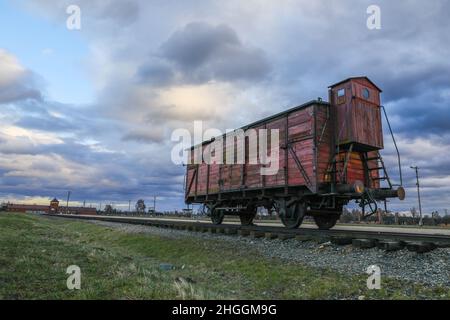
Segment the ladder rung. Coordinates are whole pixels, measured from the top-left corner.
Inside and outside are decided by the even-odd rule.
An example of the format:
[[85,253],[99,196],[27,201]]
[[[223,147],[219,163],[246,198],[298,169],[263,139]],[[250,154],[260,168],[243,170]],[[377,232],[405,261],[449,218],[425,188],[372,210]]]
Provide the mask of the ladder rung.
[[379,157],[374,157],[370,158],[367,158],[366,161],[378,160],[381,158]]
[[384,168],[382,167],[378,167],[374,168],[370,168],[367,170],[371,171],[376,170],[380,170]]
[[380,177],[376,178],[372,178],[372,180],[385,180],[388,178],[386,177]]

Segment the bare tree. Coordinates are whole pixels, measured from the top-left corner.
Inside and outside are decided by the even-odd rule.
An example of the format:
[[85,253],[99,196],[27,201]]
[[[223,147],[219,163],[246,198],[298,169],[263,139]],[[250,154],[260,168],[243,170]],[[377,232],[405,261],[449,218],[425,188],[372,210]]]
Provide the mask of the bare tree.
[[411,214],[413,218],[415,218],[417,214],[417,209],[414,207],[410,209]]
[[434,211],[433,213],[432,211],[432,218],[434,218],[439,219],[440,217],[440,215],[438,211]]
[[136,212],[139,213],[145,213],[145,210],[146,206],[143,199],[139,199],[136,203],[135,208],[136,208]]
[[106,215],[110,215],[113,214],[113,209],[111,205],[109,204],[105,206],[104,211]]

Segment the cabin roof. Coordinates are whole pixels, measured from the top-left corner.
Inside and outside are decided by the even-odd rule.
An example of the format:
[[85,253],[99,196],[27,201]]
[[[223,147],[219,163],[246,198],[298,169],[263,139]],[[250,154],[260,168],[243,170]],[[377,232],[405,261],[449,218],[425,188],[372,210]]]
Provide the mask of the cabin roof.
[[383,91],[374,83],[366,76],[356,76],[354,77],[350,77],[344,80],[338,82],[329,86],[328,88],[332,88],[343,83],[351,80],[364,79],[368,81],[370,83],[381,93]]
[[[288,109],[275,114],[256,121],[249,124],[234,130],[237,130],[241,129],[245,131],[246,130],[259,124],[264,123],[282,116],[299,110],[308,107],[312,105],[324,105],[329,106],[329,103],[325,101],[321,100],[312,100],[302,104]],[[189,148],[186,150],[191,150],[198,146],[210,143],[220,136],[218,136],[211,139],[203,141],[204,142],[193,145]],[[222,137],[226,137],[226,133],[221,135]]]

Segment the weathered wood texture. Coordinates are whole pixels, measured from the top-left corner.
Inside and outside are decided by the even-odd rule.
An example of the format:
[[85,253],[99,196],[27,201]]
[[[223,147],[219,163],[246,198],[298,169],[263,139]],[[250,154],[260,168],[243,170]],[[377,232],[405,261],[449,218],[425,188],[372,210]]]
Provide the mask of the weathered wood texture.
[[[337,115],[337,125],[336,132],[340,145],[347,145],[351,143],[355,143],[359,144],[367,150],[377,150],[383,148],[383,143],[382,126],[380,104],[380,90],[370,82],[367,78],[362,77],[360,78],[354,78],[334,86],[330,87],[330,104],[336,107]],[[364,91],[368,91],[368,96],[364,96]],[[339,92],[344,92],[344,96],[339,96]]]
[[[279,187],[304,186],[314,193],[318,191],[319,185],[330,182],[329,165],[334,155],[333,138],[339,135],[339,143],[355,143],[353,151],[349,156],[346,175],[337,174],[337,183],[352,183],[357,180],[365,182],[366,187],[379,188],[379,180],[367,179],[365,168],[362,157],[365,153],[369,159],[376,156],[376,150],[383,148],[379,93],[379,89],[364,78],[355,78],[330,88],[331,104],[314,101],[263,120],[247,127],[245,129],[267,130],[267,148],[269,158],[271,147],[270,130],[279,129],[278,163],[279,171],[272,175],[262,175],[260,155],[249,152],[251,140],[257,139],[261,146],[260,135],[247,135],[244,143],[238,143],[233,139],[223,138],[223,161],[226,162],[226,147],[234,149],[234,157],[232,163],[219,164],[215,163],[209,165],[205,163],[188,165],[186,176],[186,198],[201,196],[236,190],[250,190]],[[336,158],[338,172],[343,172],[347,152],[343,147]],[[346,88],[345,97],[340,97],[340,103],[336,104],[337,90]],[[238,153],[243,151],[245,163],[236,163]],[[367,162],[368,168],[377,168],[378,164],[376,160]],[[369,170],[372,179],[379,176],[378,170]],[[363,95],[362,89],[369,89],[369,97]],[[206,142],[202,146],[203,150],[214,142]],[[195,150],[191,149],[191,160]],[[334,114],[337,119],[333,119]]]
[[[261,164],[260,153],[250,152],[249,141],[250,137],[245,138],[245,149],[243,144],[238,143],[233,139],[224,139],[223,143],[224,149],[224,163],[226,159],[226,148],[234,148],[234,163],[188,165],[186,177],[186,194],[190,196],[212,194],[219,192],[234,190],[268,188],[290,185],[306,185],[314,189],[317,183],[317,179],[314,169],[315,156],[314,149],[314,128],[315,122],[314,115],[316,104],[311,105],[273,119],[263,122],[251,127],[258,133],[260,129],[267,129],[267,154],[270,159],[271,155],[271,130],[279,129],[278,162],[278,171],[272,175],[261,175],[261,168],[270,166]],[[236,163],[238,151],[245,152],[245,164]],[[327,160],[325,155],[321,162],[321,168],[325,171]],[[327,144],[329,133],[325,132],[323,136],[323,145]],[[324,104],[320,108],[322,113],[326,112],[328,105]],[[262,143],[258,134],[256,137],[259,147]],[[204,150],[212,142],[208,142],[203,145]],[[191,159],[194,159],[194,150],[191,150]],[[304,174],[299,168],[298,162],[302,165]],[[319,121],[324,121],[326,117],[322,116]],[[286,142],[286,132],[288,132],[288,138]],[[285,176],[289,177],[286,184]]]

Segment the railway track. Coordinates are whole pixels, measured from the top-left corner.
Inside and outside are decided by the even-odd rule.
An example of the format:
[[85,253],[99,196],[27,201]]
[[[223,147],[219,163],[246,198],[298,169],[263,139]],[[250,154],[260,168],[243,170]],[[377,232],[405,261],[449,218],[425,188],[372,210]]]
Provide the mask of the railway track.
[[309,228],[287,229],[283,227],[259,225],[244,226],[237,224],[226,224],[216,225],[204,222],[169,219],[165,220],[150,218],[143,218],[116,216],[91,216],[69,215],[57,215],[45,214],[45,216],[55,217],[68,219],[89,220],[94,220],[142,225],[164,228],[202,232],[219,233],[231,235],[252,236],[250,237],[260,238],[264,237],[270,239],[278,238],[283,240],[293,238],[303,241],[311,240],[330,241],[333,243],[342,245],[349,244],[363,248],[370,248],[375,246],[390,251],[406,248],[411,251],[422,252],[426,252],[438,247],[450,247],[450,235],[436,234],[416,233],[404,231],[400,232],[357,230],[358,229],[346,230],[335,229],[329,230],[321,230]]

